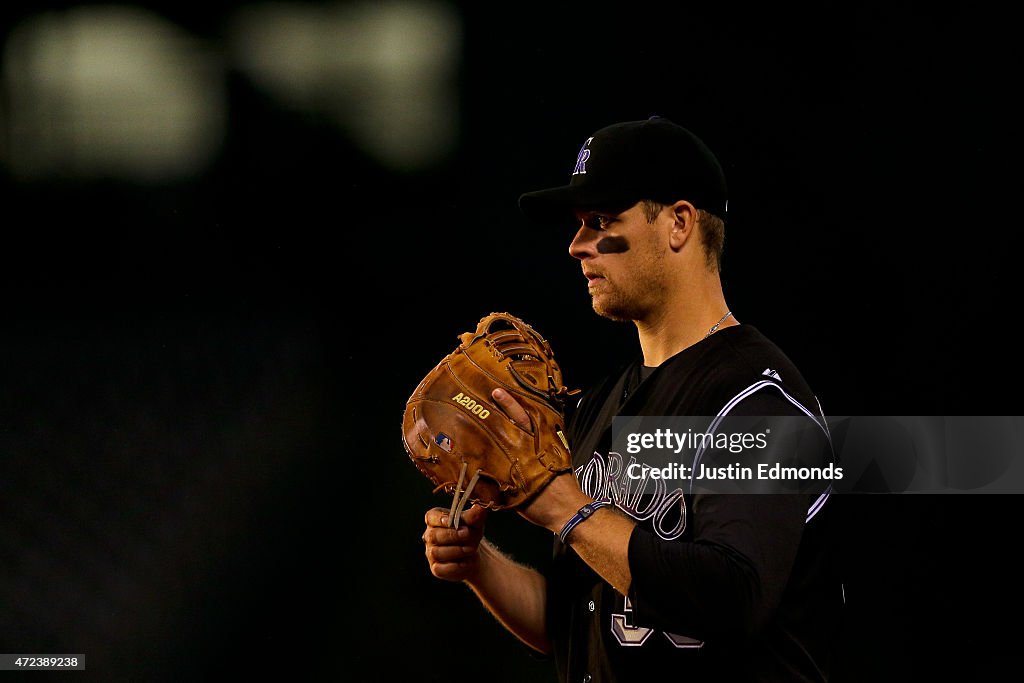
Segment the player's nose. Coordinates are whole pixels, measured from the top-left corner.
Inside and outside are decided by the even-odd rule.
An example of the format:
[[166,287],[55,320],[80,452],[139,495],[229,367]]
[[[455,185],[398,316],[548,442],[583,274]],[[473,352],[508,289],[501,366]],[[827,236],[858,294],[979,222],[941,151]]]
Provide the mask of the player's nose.
[[596,255],[596,238],[599,232],[582,224],[569,246],[569,252],[572,257],[581,260],[581,261]]

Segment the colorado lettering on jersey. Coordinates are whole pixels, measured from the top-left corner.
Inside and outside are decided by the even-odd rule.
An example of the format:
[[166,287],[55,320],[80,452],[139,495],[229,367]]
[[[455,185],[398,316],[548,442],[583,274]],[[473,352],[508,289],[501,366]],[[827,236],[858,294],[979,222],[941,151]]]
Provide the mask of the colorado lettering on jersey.
[[626,463],[618,452],[610,452],[606,457],[595,451],[590,461],[575,469],[575,474],[583,492],[595,499],[610,502],[638,521],[650,520],[654,532],[663,540],[674,540],[682,536],[686,527],[686,505],[682,487],[669,490],[665,480],[652,478],[648,469],[642,478],[634,479],[626,475],[630,466],[637,463],[636,457],[631,455]]
[[486,419],[490,416],[490,411],[470,397],[465,395],[461,391],[457,395],[453,396],[451,400],[465,407],[471,414],[475,415],[481,419]]

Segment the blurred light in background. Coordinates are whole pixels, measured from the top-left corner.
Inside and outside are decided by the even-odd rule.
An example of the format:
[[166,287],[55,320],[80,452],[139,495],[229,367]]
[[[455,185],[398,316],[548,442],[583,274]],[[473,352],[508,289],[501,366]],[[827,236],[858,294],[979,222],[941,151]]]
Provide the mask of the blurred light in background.
[[443,161],[456,147],[458,131],[458,72],[461,50],[461,20],[452,5],[426,0],[390,0],[385,2],[275,3],[243,4],[226,15],[225,46],[203,41],[155,13],[129,5],[87,5],[33,15],[14,28],[3,50],[0,123],[0,159],[20,181],[44,178],[113,178],[144,182],[163,182],[192,177],[204,171],[220,151],[229,119],[225,68],[235,68],[285,108],[310,113],[338,125],[366,154],[386,168],[399,171],[418,171]]
[[223,69],[217,57],[198,40],[174,24],[147,10],[129,6],[84,6],[32,16],[14,29],[3,51],[3,85],[7,107],[3,123],[6,143],[0,154],[15,177],[24,180],[48,177],[107,177],[148,183],[186,178],[203,170],[218,151],[225,132],[226,108]]
[[229,24],[227,38],[232,61],[254,84],[284,101],[292,108],[320,113],[345,129],[367,154],[392,170],[416,171],[441,161],[456,146],[459,123],[457,72],[461,50],[461,22],[458,14],[450,5],[422,0],[395,0],[386,2],[328,3],[318,5],[260,4],[240,8]]

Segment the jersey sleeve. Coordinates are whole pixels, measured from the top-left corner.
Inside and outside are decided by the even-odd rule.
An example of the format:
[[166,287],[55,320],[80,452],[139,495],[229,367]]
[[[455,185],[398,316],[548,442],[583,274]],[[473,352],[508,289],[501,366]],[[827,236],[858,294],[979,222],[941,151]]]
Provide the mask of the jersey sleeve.
[[799,544],[807,508],[804,496],[760,494],[704,494],[694,504],[697,521],[693,541],[666,541],[638,527],[634,529],[629,542],[629,561],[632,580],[630,595],[637,622],[701,639],[707,639],[723,634],[753,635],[765,623],[779,602]]
[[[628,555],[632,581],[630,596],[637,622],[704,640],[720,635],[753,636],[763,627],[779,604],[798,550],[810,509],[819,502],[820,494],[798,493],[704,493],[692,495],[691,531],[686,540],[666,540],[638,526],[630,536]],[[735,408],[735,415],[763,415],[812,420],[781,393],[769,390],[744,399]],[[823,430],[821,439],[828,440]]]

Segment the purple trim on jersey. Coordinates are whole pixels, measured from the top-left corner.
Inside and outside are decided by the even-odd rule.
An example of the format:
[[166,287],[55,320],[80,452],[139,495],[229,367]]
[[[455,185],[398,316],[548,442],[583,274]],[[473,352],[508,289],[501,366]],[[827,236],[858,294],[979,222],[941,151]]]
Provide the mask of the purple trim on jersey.
[[806,520],[808,523],[820,510],[829,497],[832,489],[830,484],[823,492],[811,507],[808,512]]
[[[726,404],[709,427],[708,433],[714,433],[721,422],[734,407],[742,400],[767,387],[774,387],[791,403],[813,420],[822,428],[831,447],[831,436],[824,418],[819,419],[797,400],[791,396],[776,382],[765,380],[757,382],[743,390],[729,401]],[[811,506],[808,510],[806,522],[810,521],[820,510],[829,497],[831,490],[831,484],[825,490]],[[697,465],[705,449],[703,444],[695,455],[691,471],[696,471]],[[691,495],[693,490],[693,483],[691,479],[690,486]],[[821,409],[820,402],[818,402],[819,410]]]

